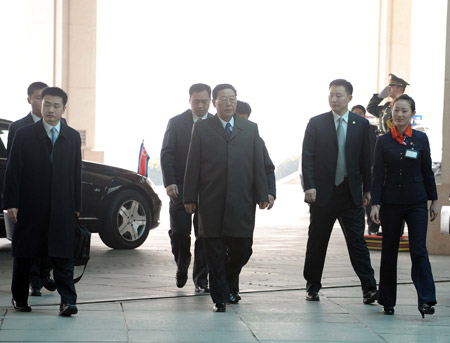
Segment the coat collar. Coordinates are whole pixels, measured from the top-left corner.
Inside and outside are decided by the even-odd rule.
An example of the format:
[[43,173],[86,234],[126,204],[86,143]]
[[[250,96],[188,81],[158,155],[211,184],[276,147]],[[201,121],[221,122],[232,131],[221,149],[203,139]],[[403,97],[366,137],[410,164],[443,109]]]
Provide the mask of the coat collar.
[[[43,118],[36,123],[34,125],[37,132],[38,138],[42,140],[43,139],[48,138],[46,139],[50,140],[44,127],[43,122],[42,124]],[[59,138],[60,137],[67,138],[68,130],[68,128],[66,124],[64,124],[61,120],[60,125],[60,131],[58,137]]]
[[235,115],[234,116],[234,124],[232,132],[230,137],[229,139],[226,135],[225,130],[217,114],[215,115],[214,116],[214,125],[215,131],[225,139],[225,140],[230,141],[234,139],[239,133],[243,131],[242,121],[244,120]]

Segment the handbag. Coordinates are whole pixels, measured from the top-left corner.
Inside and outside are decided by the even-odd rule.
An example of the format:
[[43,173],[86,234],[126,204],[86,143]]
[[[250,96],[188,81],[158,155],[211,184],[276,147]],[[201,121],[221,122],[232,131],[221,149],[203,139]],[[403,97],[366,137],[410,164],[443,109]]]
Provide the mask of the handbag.
[[86,269],[88,262],[90,258],[90,252],[91,234],[84,226],[80,224],[77,215],[74,224],[75,225],[74,230],[75,239],[74,262],[74,266],[84,266],[82,274],[76,278],[74,278],[74,284],[80,281]]

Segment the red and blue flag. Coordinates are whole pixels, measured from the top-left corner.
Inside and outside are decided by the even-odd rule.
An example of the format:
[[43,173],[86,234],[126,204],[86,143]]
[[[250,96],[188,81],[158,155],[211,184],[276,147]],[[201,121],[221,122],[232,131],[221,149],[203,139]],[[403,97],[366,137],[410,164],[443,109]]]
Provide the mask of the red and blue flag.
[[143,141],[140,147],[139,160],[138,169],[137,173],[139,174],[147,177],[148,175],[148,162],[150,157],[149,156],[144,146],[144,141]]

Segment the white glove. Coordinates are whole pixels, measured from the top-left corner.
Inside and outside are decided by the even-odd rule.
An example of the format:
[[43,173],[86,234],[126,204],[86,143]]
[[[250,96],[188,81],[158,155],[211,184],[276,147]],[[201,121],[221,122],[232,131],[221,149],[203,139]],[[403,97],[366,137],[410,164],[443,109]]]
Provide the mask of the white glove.
[[386,86],[378,95],[378,98],[385,99],[388,95],[388,87],[390,86]]

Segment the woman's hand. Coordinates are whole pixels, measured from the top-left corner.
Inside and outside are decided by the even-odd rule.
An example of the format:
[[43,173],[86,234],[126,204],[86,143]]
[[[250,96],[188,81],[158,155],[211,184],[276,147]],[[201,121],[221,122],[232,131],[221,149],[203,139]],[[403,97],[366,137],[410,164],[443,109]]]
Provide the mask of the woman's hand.
[[435,220],[437,216],[439,211],[439,207],[436,201],[432,201],[431,203],[430,210],[430,221],[434,221]]
[[372,204],[371,209],[370,217],[373,222],[379,225],[381,224],[379,217],[379,215],[380,205],[373,205]]

